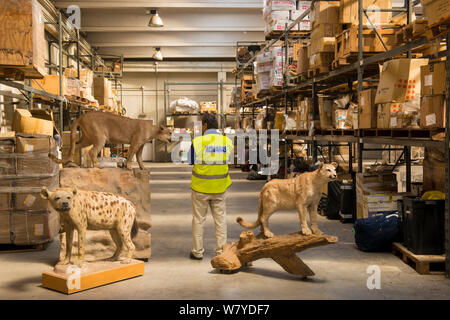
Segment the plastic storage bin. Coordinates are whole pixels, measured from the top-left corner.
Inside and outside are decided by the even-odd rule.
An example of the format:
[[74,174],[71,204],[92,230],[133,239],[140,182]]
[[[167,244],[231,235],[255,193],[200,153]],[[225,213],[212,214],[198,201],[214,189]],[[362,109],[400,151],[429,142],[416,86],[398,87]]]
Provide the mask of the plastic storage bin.
[[444,214],[445,210],[445,200],[424,200],[417,198],[403,197],[403,209],[402,216],[404,235],[404,241],[407,248],[415,254],[424,255],[439,255],[444,253],[445,249],[445,218]]

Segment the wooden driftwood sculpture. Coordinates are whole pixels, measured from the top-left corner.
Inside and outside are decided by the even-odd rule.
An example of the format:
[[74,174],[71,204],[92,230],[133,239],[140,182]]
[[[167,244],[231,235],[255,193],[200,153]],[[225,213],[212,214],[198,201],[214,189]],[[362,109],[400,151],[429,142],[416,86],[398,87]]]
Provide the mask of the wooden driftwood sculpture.
[[215,257],[211,260],[212,266],[221,271],[229,272],[238,271],[244,264],[263,258],[271,258],[276,262],[287,272],[295,275],[304,276],[313,276],[314,272],[296,255],[296,253],[310,248],[324,245],[337,243],[338,238],[334,236],[322,235],[310,235],[306,236],[299,233],[279,235],[267,239],[260,235],[257,238],[252,231],[246,231],[241,233],[239,241],[224,245],[222,254]]

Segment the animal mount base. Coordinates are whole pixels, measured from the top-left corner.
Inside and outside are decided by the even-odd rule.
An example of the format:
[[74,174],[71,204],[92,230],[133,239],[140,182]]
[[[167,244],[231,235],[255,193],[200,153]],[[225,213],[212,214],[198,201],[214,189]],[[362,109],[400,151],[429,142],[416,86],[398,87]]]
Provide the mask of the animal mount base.
[[260,234],[257,238],[252,231],[246,231],[241,233],[239,241],[224,245],[222,254],[213,258],[211,261],[213,267],[223,272],[230,273],[239,271],[240,268],[250,262],[263,258],[271,258],[283,268],[288,273],[305,277],[314,275],[314,273],[295,253],[314,247],[337,243],[339,239],[335,236],[323,235],[312,235],[306,236],[299,233],[281,235],[277,235],[272,238],[265,238]]
[[54,270],[42,273],[42,286],[46,288],[67,294],[70,294],[82,291],[116,282],[140,276],[144,274],[145,265],[143,261],[132,260],[127,264],[123,264],[119,261],[109,262],[111,261],[103,261],[85,262],[83,266],[79,269],[74,265],[56,265]]

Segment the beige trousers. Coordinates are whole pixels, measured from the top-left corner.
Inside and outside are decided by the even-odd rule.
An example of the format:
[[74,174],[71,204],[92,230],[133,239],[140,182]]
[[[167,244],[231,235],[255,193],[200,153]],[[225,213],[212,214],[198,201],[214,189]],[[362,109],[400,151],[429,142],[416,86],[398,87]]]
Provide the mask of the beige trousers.
[[212,194],[200,193],[192,190],[191,194],[193,218],[192,222],[193,244],[192,254],[197,257],[202,257],[204,252],[203,241],[203,225],[206,219],[206,215],[209,207],[211,208],[211,212],[214,220],[216,241],[216,246],[215,250],[216,254],[222,254],[222,247],[227,241],[226,207],[225,201],[226,199],[226,193]]

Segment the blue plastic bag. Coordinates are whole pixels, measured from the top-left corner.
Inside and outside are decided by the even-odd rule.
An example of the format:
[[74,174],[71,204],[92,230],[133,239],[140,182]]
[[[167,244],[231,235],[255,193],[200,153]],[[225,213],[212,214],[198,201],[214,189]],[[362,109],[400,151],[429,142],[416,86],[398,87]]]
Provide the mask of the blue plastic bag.
[[356,220],[354,225],[355,235],[355,243],[360,250],[369,252],[386,251],[390,251],[392,248],[392,243],[399,240],[402,233],[400,220],[398,214],[392,214],[390,215],[383,215],[362,219]]

